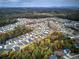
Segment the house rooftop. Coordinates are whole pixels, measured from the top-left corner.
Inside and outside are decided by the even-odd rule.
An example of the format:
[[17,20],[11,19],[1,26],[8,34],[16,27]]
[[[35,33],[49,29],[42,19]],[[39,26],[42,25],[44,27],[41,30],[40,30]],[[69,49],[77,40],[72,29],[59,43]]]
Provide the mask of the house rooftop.
[[52,55],[48,58],[51,59],[58,59],[56,55]]

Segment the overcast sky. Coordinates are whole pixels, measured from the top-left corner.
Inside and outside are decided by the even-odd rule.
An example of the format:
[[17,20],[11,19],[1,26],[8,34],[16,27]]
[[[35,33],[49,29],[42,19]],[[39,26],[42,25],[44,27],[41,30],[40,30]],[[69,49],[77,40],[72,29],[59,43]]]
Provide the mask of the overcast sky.
[[57,7],[66,6],[70,6],[79,7],[79,0],[0,0],[0,7]]

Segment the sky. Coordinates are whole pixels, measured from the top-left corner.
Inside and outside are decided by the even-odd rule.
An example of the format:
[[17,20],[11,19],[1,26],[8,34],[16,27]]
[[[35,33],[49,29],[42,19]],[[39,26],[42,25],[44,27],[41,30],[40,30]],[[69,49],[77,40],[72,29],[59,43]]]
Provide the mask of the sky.
[[66,6],[79,7],[79,0],[0,0],[0,7],[62,7]]

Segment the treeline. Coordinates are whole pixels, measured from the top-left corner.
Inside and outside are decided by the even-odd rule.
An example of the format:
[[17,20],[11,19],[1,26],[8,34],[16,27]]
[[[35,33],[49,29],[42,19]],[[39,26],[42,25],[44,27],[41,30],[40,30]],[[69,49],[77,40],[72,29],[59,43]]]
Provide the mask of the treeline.
[[17,22],[17,20],[15,19],[3,16],[0,16],[0,27],[10,24]]
[[[79,11],[74,11],[70,10],[70,12],[65,10],[61,10],[63,11],[53,11],[45,13],[46,12],[39,13],[41,12],[29,12],[31,13],[27,12],[20,12],[22,13],[18,12],[20,13],[15,13],[15,14],[11,12],[11,16],[9,13],[6,17],[6,14],[4,17],[4,15],[0,17],[0,26],[3,26],[8,24],[17,22],[16,18],[40,18],[53,17],[58,17],[71,20],[78,21],[79,21]],[[1,21],[1,19],[2,19],[2,20]],[[6,20],[3,20],[4,19]]]
[[71,12],[73,13],[67,14],[67,13],[63,15],[59,15],[56,17],[64,18],[62,19],[67,19],[75,21],[79,21],[79,12],[75,13]]
[[1,33],[0,36],[0,43],[3,43],[9,39],[14,38],[27,33],[32,31],[34,29],[21,25],[23,26],[18,26],[16,27],[12,30],[8,31],[5,33]]
[[[51,33],[53,34],[44,39],[40,41],[36,42],[33,43],[27,46],[23,49],[19,51],[15,52],[17,51],[11,51],[6,54],[7,53],[2,53],[0,59],[50,59],[48,58],[52,55],[54,55],[54,51],[59,50],[63,50],[63,48],[67,48],[72,49],[74,50],[73,45],[74,47],[74,41],[63,37],[63,35],[59,32],[53,32],[55,33]],[[76,52],[78,52],[77,50]],[[78,50],[79,50],[79,49],[78,48]]]

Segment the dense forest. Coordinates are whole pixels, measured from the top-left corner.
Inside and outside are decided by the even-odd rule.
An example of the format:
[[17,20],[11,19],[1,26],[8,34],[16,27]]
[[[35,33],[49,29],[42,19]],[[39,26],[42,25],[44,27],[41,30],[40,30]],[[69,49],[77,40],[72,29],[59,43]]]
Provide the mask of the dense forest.
[[[52,17],[59,17],[68,19],[72,20],[79,21],[79,8],[73,8],[75,7],[71,8],[1,8],[0,11],[0,16],[4,16],[2,17],[6,16],[4,17],[15,18],[20,18],[24,17],[29,18],[39,18]],[[6,13],[6,11],[7,11],[7,12]]]
[[3,16],[0,16],[0,27],[10,24],[16,23],[18,21],[15,19]]

